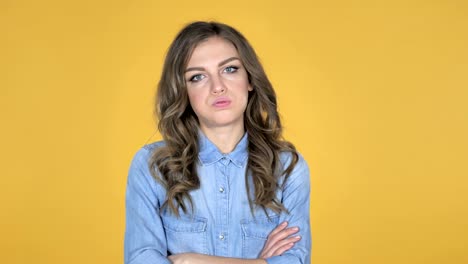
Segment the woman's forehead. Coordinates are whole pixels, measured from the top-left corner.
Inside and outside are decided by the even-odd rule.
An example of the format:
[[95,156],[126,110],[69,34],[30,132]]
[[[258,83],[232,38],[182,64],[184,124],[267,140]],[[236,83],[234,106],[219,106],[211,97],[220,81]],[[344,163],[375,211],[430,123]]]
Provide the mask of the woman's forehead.
[[223,38],[219,37],[211,37],[199,43],[195,46],[188,60],[188,65],[195,63],[201,63],[205,62],[209,60],[219,60],[221,61],[227,58],[232,57],[239,57],[238,51],[233,44],[229,41]]

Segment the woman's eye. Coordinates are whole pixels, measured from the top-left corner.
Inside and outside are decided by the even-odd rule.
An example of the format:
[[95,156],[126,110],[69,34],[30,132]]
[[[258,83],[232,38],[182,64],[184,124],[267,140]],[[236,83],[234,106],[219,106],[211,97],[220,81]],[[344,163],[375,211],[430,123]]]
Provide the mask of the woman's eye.
[[237,71],[238,69],[238,67],[234,66],[229,66],[227,67],[226,67],[224,71],[228,73],[233,73]]
[[195,74],[197,75],[193,75],[189,80],[191,82],[196,82],[200,81],[204,78],[203,75],[199,74]]

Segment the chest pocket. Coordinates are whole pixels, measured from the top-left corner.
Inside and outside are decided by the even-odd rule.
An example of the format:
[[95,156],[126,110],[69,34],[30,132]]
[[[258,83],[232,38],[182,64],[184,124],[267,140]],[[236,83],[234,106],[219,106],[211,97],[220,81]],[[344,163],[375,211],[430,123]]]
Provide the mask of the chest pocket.
[[207,219],[205,218],[194,216],[193,217],[187,216],[182,216],[178,218],[172,215],[163,215],[162,217],[163,225],[165,230],[167,241],[168,250],[170,254],[186,253],[189,252],[204,254],[208,254],[207,241]]
[[277,227],[279,220],[279,215],[273,215],[268,218],[267,216],[257,217],[254,219],[245,219],[241,221],[242,235],[242,250],[243,258],[257,258],[261,252],[266,242],[269,235],[273,229]]

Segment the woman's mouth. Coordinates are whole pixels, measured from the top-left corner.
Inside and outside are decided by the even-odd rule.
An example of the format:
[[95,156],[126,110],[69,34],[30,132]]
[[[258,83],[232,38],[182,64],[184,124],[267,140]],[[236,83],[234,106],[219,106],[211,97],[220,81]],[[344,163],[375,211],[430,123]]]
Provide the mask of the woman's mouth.
[[231,100],[230,100],[226,98],[219,98],[214,101],[213,106],[219,108],[224,108],[230,105],[231,104]]

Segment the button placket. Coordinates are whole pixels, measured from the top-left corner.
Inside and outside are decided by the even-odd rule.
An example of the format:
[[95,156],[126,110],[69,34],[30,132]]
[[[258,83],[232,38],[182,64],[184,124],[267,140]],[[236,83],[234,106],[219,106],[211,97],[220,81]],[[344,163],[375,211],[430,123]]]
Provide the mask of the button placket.
[[218,170],[217,172],[219,173],[216,178],[215,188],[217,188],[217,198],[216,202],[217,206],[216,213],[217,224],[215,229],[217,234],[215,237],[218,242],[216,245],[215,253],[221,256],[228,256],[228,242],[229,208],[229,193],[228,178],[230,162],[230,159],[226,157],[222,157],[217,165]]

